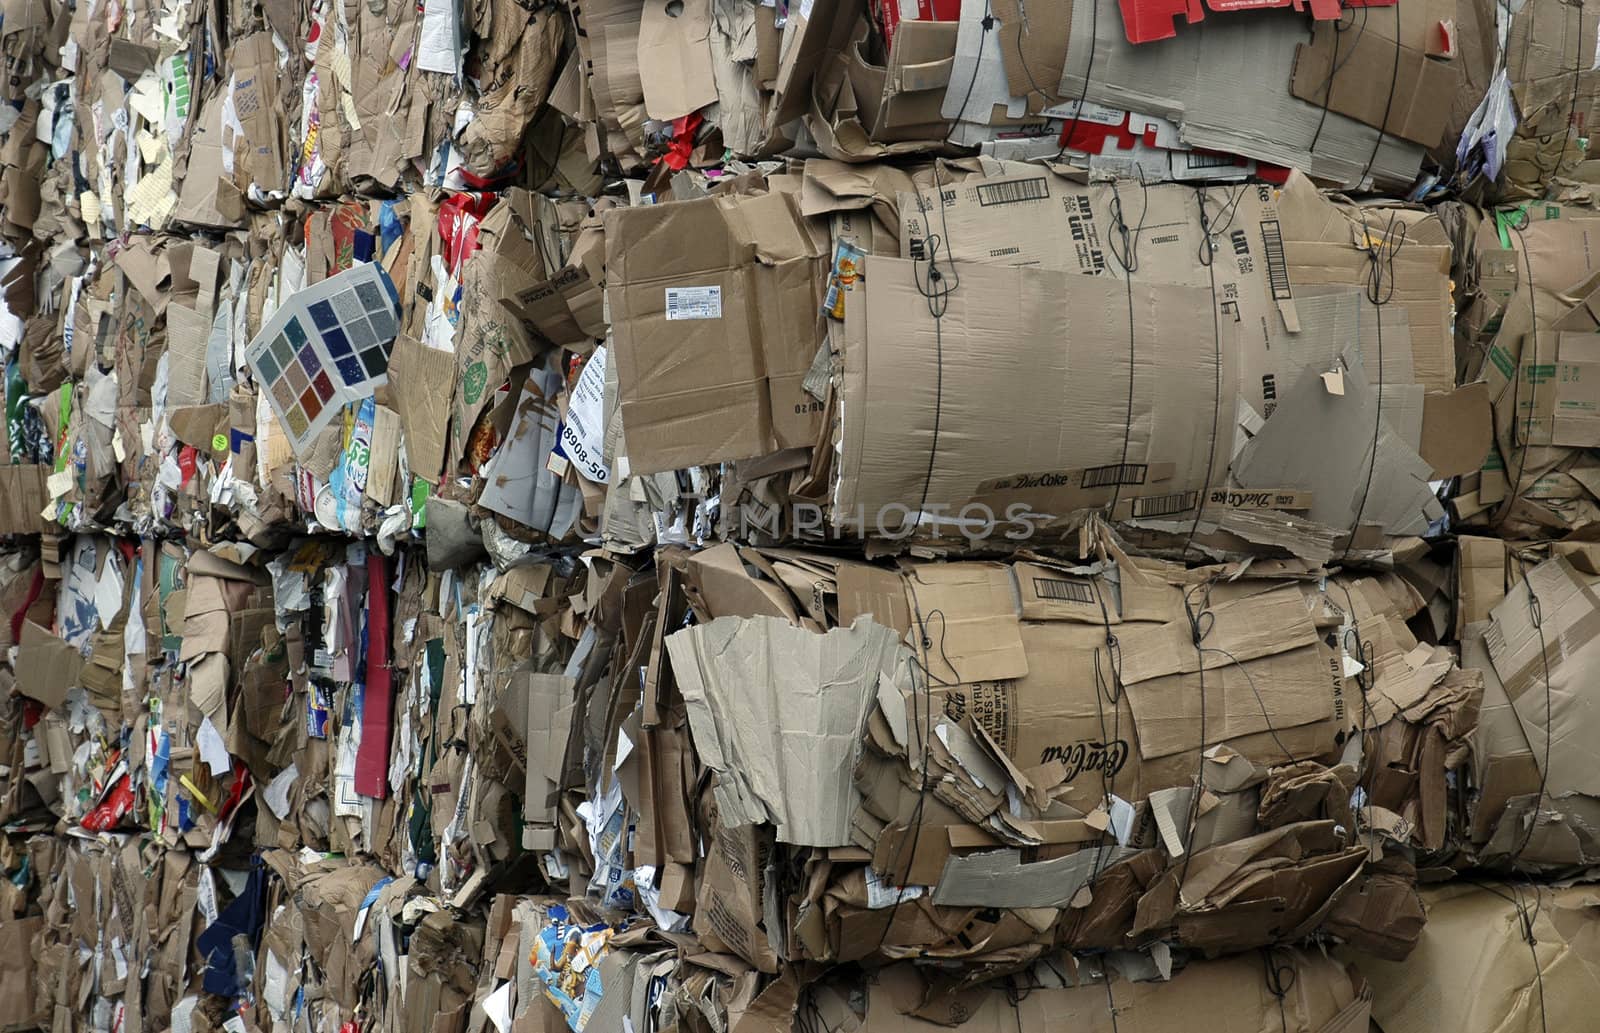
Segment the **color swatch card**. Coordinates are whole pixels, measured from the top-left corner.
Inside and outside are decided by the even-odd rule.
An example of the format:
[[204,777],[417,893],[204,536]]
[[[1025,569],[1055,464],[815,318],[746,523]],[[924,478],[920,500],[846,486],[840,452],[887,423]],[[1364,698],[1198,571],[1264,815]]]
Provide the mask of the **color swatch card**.
[[260,389],[265,393],[297,456],[302,454],[347,403],[371,396],[376,388],[386,382],[390,349],[398,331],[398,295],[392,280],[378,264],[366,262],[295,293],[278,310],[246,348],[246,355]]

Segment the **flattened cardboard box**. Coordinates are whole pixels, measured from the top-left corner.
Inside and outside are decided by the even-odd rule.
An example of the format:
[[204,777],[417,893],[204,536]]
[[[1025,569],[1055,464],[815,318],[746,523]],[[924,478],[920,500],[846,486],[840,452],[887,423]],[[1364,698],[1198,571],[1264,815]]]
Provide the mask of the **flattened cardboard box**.
[[760,195],[726,196],[606,212],[607,286],[631,471],[646,473],[756,456],[813,442],[818,408],[800,386],[822,343],[820,331],[824,250],[812,236],[790,196],[776,191]]
[[1423,147],[1377,130],[1336,111],[1329,112],[1288,92],[1297,48],[1304,39],[1307,25],[1302,15],[1288,9],[1253,11],[1246,16],[1211,17],[1168,40],[1146,45],[1129,44],[1117,17],[1098,17],[1096,4],[1074,2],[1068,54],[1059,88],[1059,95],[1158,117],[1177,123],[1191,146],[1241,155],[1302,171],[1353,188],[1369,176],[1381,182],[1410,185],[1420,165]]
[[1455,92],[1461,74],[1453,62],[1432,59],[1430,53],[1438,51],[1456,12],[1454,3],[1416,2],[1394,4],[1386,10],[1360,11],[1362,30],[1352,36],[1331,22],[1317,22],[1311,43],[1297,46],[1292,86],[1295,97],[1353,118],[1391,134],[1430,148],[1436,146],[1445,132],[1451,111],[1444,99]]
[[65,704],[68,690],[76,685],[85,662],[81,653],[63,639],[30,620],[25,620],[16,664],[17,690],[52,708],[59,708]]
[[54,525],[54,521],[45,519],[42,514],[50,498],[47,485],[50,470],[45,465],[0,465],[0,534],[32,534],[47,530]]

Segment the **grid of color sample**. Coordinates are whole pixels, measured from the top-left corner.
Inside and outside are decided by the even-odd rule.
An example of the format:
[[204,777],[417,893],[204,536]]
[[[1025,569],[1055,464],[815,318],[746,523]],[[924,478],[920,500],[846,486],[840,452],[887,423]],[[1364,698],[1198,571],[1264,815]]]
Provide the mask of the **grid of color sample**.
[[388,275],[377,264],[361,264],[296,293],[283,304],[247,347],[246,354],[259,385],[266,394],[296,453],[301,454],[346,403],[370,396],[376,387],[386,382],[390,347],[398,331],[397,292]]

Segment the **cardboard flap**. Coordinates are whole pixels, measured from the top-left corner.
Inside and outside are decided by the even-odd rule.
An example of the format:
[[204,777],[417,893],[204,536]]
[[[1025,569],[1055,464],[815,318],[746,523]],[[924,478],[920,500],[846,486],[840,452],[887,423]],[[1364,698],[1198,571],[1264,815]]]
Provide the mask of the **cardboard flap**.
[[990,9],[1000,23],[998,32],[1009,91],[1013,96],[1027,97],[1029,113],[1039,112],[1057,102],[1062,66],[1066,56],[1073,5],[1067,3],[1026,5],[1022,0],[991,0]]
[[53,525],[54,521],[41,516],[51,498],[47,483],[52,468],[43,464],[0,464],[0,534],[35,534]]
[[717,772],[716,799],[724,828],[773,822],[779,841],[812,846],[842,846],[850,844],[850,819],[860,795],[851,780],[868,711],[876,697],[880,678],[893,678],[902,650],[893,631],[867,621],[819,635],[771,617],[726,617],[667,636],[666,647],[688,714],[695,748],[705,766]]
[[[1317,644],[1317,631],[1298,588],[1289,587],[1249,596],[1205,608],[1202,592],[1191,591],[1189,600],[1197,618],[1209,614],[1199,643],[1194,642],[1194,629],[1185,621],[1173,621],[1155,628],[1131,628],[1120,636],[1123,648],[1122,679],[1130,685],[1166,675],[1192,672],[1217,664],[1236,664]],[[1203,650],[1220,650],[1217,657],[1205,658]]]
[[1561,362],[1584,363],[1600,362],[1600,333],[1561,333],[1558,337],[1558,357]]
[[746,571],[735,545],[724,543],[691,555],[685,568],[685,586],[691,597],[708,615],[741,617],[772,616],[797,624],[800,617],[788,593],[782,586],[755,577]]
[[1448,393],[1430,392],[1424,398],[1422,433],[1419,453],[1432,469],[1435,478],[1444,478],[1469,474],[1480,469],[1493,443],[1493,417],[1488,385],[1480,382],[1466,385]]
[[66,702],[68,690],[76,685],[86,660],[79,651],[47,629],[29,620],[24,620],[16,666],[16,690],[50,708],[58,708]]
[[948,86],[955,57],[951,57],[919,64],[898,65],[892,68],[892,80],[897,89],[904,92],[927,90]]
[[1021,641],[1018,609],[1009,568],[997,563],[965,562],[915,565],[906,574],[906,589],[915,626],[912,630],[913,643],[930,678],[943,683],[987,681],[1021,677],[1028,673],[1028,660]]
[[[1252,760],[1275,763],[1298,759],[1285,738],[1287,731],[1333,719],[1338,678],[1330,680],[1316,630],[1297,589],[1290,587],[1204,608],[1192,601],[1195,625],[1186,618],[1153,628],[1130,626],[1120,633],[1123,679],[1134,718],[1140,753],[1147,760],[1200,750],[1208,746],[1250,736]],[[1196,625],[1203,631],[1200,644],[1193,640]]]
[[1438,143],[1448,124],[1449,108],[1438,99],[1454,95],[1460,72],[1453,65],[1430,58],[1427,53],[1437,20],[1427,21],[1428,4],[1398,3],[1385,10],[1364,10],[1361,14],[1364,31],[1352,34],[1329,22],[1316,25],[1311,43],[1297,47],[1291,90],[1295,96],[1394,135],[1430,147]]

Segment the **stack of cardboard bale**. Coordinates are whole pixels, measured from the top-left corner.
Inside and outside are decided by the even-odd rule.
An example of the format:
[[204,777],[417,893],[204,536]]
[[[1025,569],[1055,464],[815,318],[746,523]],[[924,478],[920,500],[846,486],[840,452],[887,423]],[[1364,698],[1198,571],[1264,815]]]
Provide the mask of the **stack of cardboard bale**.
[[0,341],[5,409],[0,517],[0,1028],[58,1033],[725,1033],[1231,1029],[1293,1033],[1599,1029],[1600,779],[1600,553],[1600,247],[1587,131],[1600,101],[1599,19],[1566,0],[1191,0],[625,0],[217,4],[9,0],[0,18]]

